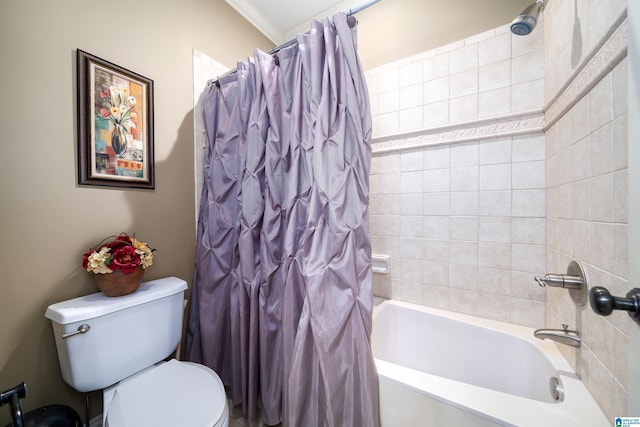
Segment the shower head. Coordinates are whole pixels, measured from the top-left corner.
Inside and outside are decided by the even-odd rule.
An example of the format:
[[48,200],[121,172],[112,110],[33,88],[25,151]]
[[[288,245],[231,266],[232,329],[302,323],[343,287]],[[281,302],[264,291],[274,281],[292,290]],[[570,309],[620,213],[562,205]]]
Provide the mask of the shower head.
[[530,34],[537,24],[539,14],[544,4],[544,0],[537,0],[525,8],[521,14],[512,21],[511,28],[512,33],[516,35],[523,36]]

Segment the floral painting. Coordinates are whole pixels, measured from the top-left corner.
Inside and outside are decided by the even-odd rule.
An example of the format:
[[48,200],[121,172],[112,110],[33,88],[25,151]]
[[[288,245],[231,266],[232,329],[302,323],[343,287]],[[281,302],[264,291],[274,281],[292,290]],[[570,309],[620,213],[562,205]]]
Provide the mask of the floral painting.
[[82,51],[78,50],[79,142],[79,184],[145,188],[153,188],[153,140],[152,101],[153,81]]

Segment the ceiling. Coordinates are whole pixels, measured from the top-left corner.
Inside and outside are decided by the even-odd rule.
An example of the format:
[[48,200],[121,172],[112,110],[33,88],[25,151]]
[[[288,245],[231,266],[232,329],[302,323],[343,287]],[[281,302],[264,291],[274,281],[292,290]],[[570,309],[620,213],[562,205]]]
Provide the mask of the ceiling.
[[[356,14],[359,22],[358,33],[358,49],[364,68],[368,69],[465,38],[511,22],[532,0],[382,0]],[[372,0],[224,0],[273,42],[275,46],[294,38],[296,33],[308,31],[310,19],[330,16],[337,12],[348,12],[368,3]]]

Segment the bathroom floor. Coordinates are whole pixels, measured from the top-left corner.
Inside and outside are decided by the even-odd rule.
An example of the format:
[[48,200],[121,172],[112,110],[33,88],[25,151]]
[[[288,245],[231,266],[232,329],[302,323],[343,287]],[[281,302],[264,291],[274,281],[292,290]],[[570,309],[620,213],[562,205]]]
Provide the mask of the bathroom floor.
[[[236,405],[234,408],[232,401],[228,398],[229,413],[230,411],[229,420],[229,427],[266,427],[266,425],[262,423],[260,410],[258,407],[258,414],[256,418],[253,422],[248,421],[243,415],[241,405]],[[281,424],[277,425],[281,427]]]

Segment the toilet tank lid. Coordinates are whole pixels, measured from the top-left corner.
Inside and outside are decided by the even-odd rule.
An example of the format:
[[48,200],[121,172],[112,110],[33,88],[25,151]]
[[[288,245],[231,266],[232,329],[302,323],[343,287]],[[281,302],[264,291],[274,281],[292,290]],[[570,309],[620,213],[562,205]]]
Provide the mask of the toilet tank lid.
[[48,307],[45,313],[46,318],[63,325],[87,320],[102,316],[121,310],[182,292],[187,288],[187,284],[184,280],[174,277],[160,279],[143,282],[134,293],[119,297],[108,297],[100,292],[53,304]]

